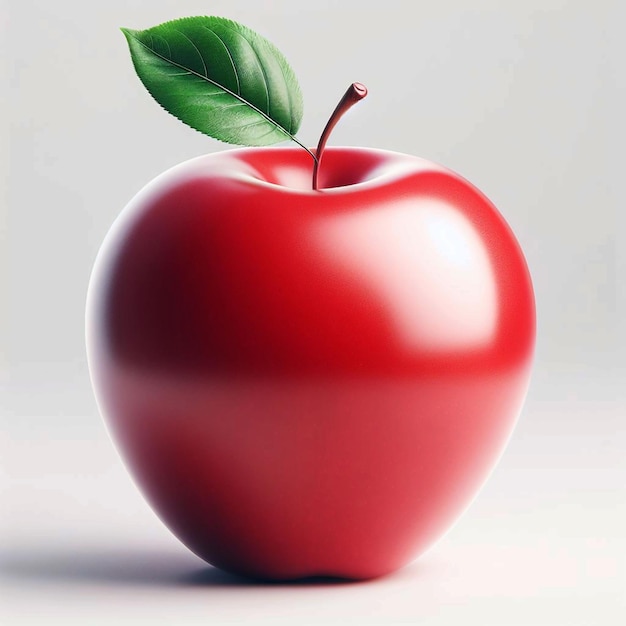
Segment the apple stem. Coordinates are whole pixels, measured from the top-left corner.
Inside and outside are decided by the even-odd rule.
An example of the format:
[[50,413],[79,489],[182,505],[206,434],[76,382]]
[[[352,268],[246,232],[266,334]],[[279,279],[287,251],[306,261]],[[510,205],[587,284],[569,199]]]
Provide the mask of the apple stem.
[[315,151],[315,156],[313,170],[312,187],[316,192],[318,189],[318,177],[319,169],[328,137],[341,117],[357,102],[363,99],[368,93],[367,88],[361,83],[356,82],[351,84],[339,102],[328,121],[320,137],[317,148]]

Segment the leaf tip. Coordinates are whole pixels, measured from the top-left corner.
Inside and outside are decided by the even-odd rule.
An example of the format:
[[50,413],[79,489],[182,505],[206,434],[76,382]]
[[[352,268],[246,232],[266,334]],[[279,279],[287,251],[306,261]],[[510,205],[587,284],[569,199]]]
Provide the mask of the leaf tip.
[[124,27],[120,27],[120,31],[123,33],[127,40],[134,36],[137,32],[137,31]]

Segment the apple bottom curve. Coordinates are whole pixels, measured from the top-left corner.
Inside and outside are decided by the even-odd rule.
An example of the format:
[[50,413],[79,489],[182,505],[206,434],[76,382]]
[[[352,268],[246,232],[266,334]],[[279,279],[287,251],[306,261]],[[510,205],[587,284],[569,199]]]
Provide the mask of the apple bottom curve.
[[459,176],[424,160],[388,152],[351,148],[330,148],[325,155],[325,190],[313,193],[303,185],[311,165],[297,149],[235,150],[190,161],[158,177],[130,203],[107,236],[92,275],[87,310],[88,354],[94,389],[112,435],[137,483],[161,519],[190,550],[217,567],[250,577],[280,581],[318,575],[362,580],[387,574],[411,561],[444,533],[472,499],[501,454],[523,404],[530,374],[535,334],[533,290],[522,253],[505,221],[483,195]]
[[510,433],[512,419],[504,421],[502,415],[515,416],[525,395],[518,390],[528,373],[521,371],[498,377],[458,377],[452,380],[395,381],[391,380],[275,382],[200,381],[174,384],[125,373],[108,381],[110,396],[123,398],[123,405],[111,408],[125,419],[112,422],[112,433],[146,497],[176,536],[201,558],[222,569],[257,578],[289,579],[315,575],[360,579],[376,577],[400,568],[436,540],[465,508],[486,477]]

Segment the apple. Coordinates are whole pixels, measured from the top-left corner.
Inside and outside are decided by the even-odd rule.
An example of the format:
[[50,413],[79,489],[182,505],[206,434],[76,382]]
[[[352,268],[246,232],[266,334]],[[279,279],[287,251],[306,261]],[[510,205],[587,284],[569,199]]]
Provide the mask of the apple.
[[[416,157],[372,148],[325,148],[330,133],[341,116],[368,93],[361,83],[352,83],[333,112],[313,152],[295,137],[302,117],[302,97],[293,72],[277,48],[246,26],[216,16],[197,16],[168,22],[143,31],[123,29],[139,79],[162,107],[193,128],[220,140],[254,147],[203,156],[178,165],[151,181],[125,208],[106,237],[93,268],[87,303],[87,348],[92,381],[102,413],[134,478],[159,517],[187,547],[214,566],[246,576],[280,581],[315,576],[366,579],[388,574],[416,557],[444,533],[467,506],[498,460],[520,412],[529,380],[535,337],[534,296],[525,259],[509,227],[490,201],[466,180],[444,167]],[[300,148],[260,147],[291,138]]]
[[219,568],[248,576],[279,580],[322,575],[362,580],[386,574],[410,562],[443,534],[468,505],[499,458],[519,414],[528,387],[535,336],[535,314],[531,282],[522,251],[502,216],[484,195],[456,173],[423,159],[379,149],[328,147],[316,191],[310,188],[310,156],[299,148],[239,148],[192,159],[158,176],[129,203],[108,233],[96,261],[88,292],[87,331],[89,365],[96,395],[112,435],[141,490],[166,525],[193,552]]

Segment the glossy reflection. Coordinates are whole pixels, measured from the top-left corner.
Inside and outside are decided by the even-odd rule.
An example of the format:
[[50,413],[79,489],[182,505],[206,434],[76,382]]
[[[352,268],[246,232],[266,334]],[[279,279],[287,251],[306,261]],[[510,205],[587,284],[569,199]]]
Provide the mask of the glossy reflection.
[[398,342],[421,351],[446,352],[452,350],[479,348],[493,340],[496,330],[498,310],[495,275],[484,243],[476,230],[460,212],[437,199],[418,197],[406,202],[340,216],[331,216],[321,221],[314,235],[316,241],[337,266],[344,266],[356,282],[365,284],[380,298],[393,321]]
[[94,268],[88,296],[87,335],[90,372],[101,409],[133,475],[160,517],[187,546],[214,565],[239,573],[276,579],[320,575],[368,578],[394,570],[415,557],[445,531],[466,506],[497,460],[517,418],[528,384],[535,335],[532,287],[522,253],[505,221],[484,196],[460,177],[427,161],[390,152],[349,148],[327,150],[321,174],[322,192],[309,191],[310,157],[300,149],[233,150],[184,163],[151,182],[128,206],[108,234]]

